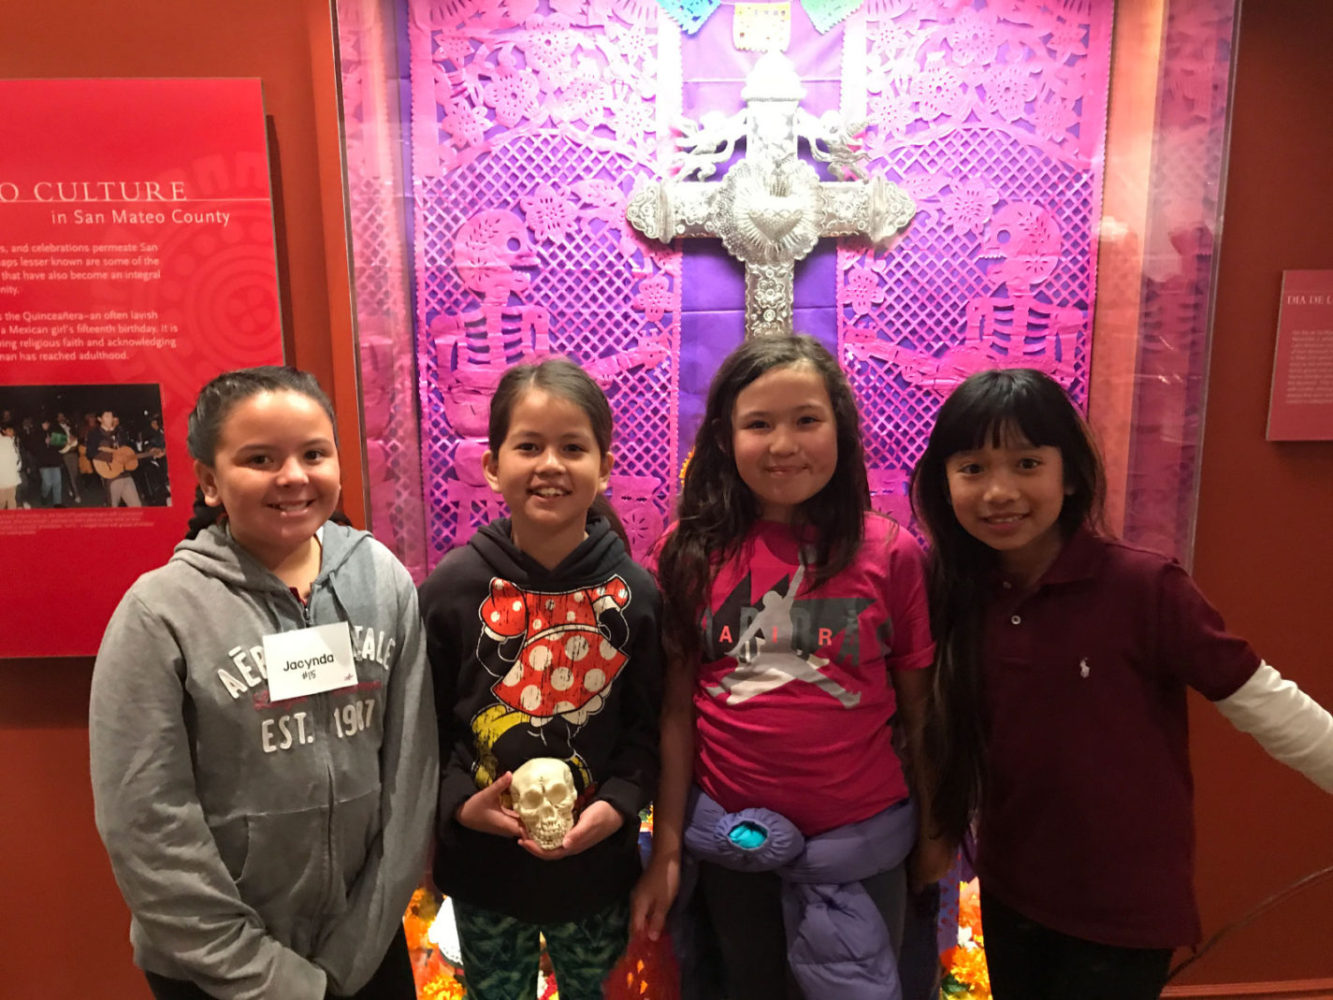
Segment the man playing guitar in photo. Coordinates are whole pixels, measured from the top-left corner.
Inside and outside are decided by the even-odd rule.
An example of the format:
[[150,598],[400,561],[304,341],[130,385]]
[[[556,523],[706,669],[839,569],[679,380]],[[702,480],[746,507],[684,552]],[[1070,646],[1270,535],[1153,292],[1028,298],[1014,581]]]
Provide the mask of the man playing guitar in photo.
[[109,409],[100,414],[98,425],[89,432],[86,443],[87,454],[106,487],[108,506],[117,507],[123,502],[126,507],[141,507],[142,503],[131,471],[137,464],[137,456],[125,442],[116,414]]

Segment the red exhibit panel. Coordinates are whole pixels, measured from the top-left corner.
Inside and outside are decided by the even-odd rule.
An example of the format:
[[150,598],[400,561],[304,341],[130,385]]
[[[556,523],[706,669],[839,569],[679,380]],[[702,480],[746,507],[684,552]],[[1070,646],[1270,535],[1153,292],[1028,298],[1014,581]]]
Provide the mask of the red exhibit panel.
[[258,79],[88,80],[0,80],[0,148],[7,152],[0,164],[0,606],[0,657],[92,654],[113,609],[136,576],[163,563],[183,535],[192,505],[195,478],[186,446],[187,419],[198,389],[221,370],[282,361],[280,313],[263,99]]
[[1284,271],[1271,393],[1267,438],[1274,441],[1333,440],[1333,270],[1290,270]]

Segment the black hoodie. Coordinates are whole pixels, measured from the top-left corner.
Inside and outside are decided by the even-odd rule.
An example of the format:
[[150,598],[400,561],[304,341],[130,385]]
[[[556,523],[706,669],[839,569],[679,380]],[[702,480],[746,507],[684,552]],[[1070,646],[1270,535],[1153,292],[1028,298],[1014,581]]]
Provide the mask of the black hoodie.
[[[498,520],[477,531],[466,546],[450,551],[421,586],[420,597],[440,729],[441,778],[434,877],[439,890],[468,903],[531,923],[566,922],[583,918],[628,895],[641,870],[637,850],[638,812],[649,803],[658,778],[658,725],[664,670],[659,634],[660,598],[653,578],[633,561],[604,518],[589,519],[586,539],[551,571],[513,546],[508,519]],[[583,853],[553,861],[539,860],[507,838],[463,828],[453,817],[459,806],[478,789],[535,756],[567,760],[581,793],[578,805],[601,798],[616,808],[626,820],[620,830]]]

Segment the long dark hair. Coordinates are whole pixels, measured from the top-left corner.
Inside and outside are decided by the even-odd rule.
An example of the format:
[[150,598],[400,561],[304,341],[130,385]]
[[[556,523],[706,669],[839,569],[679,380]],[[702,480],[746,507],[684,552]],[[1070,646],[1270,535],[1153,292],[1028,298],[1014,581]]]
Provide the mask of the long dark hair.
[[[215,377],[201,389],[188,420],[187,449],[192,458],[209,466],[214,465],[219,438],[227,417],[237,404],[260,393],[288,391],[302,394],[319,404],[329,418],[337,444],[337,424],[332,404],[313,375],[290,366],[260,366],[227,372]],[[191,539],[219,520],[225,512],[221,507],[206,505],[201,488],[196,487],[191,519],[187,526],[186,538]],[[335,512],[334,520],[341,516]]]
[[1106,484],[1101,459],[1086,423],[1061,386],[1043,373],[1028,368],[977,372],[958,386],[941,407],[924,452],[911,474],[911,499],[916,518],[929,538],[928,573],[932,628],[938,646],[932,706],[926,724],[926,756],[933,774],[933,809],[943,835],[961,840],[982,800],[986,779],[985,757],[984,692],[980,662],[983,613],[998,561],[996,552],[967,532],[958,521],[951,504],[946,465],[952,455],[1021,438],[1035,447],[1053,446],[1061,452],[1066,488],[1072,491],[1065,497],[1057,523],[1065,539],[1084,524],[1100,531]]
[[[513,366],[504,373],[492,397],[488,423],[488,446],[493,453],[500,449],[508,433],[514,407],[523,394],[534,387],[573,403],[587,415],[601,456],[606,456],[611,450],[613,431],[613,416],[608,400],[599,385],[575,362],[563,357],[551,357],[538,362]],[[606,518],[628,552],[632,548],[626,529],[606,494],[598,494],[589,511]]]
[[664,603],[663,643],[672,661],[693,670],[700,651],[699,618],[716,565],[735,553],[759,516],[759,504],[741,478],[732,453],[732,414],[740,392],[771,369],[808,365],[822,377],[834,414],[838,458],[831,481],[799,507],[800,524],[814,529],[813,585],[817,587],[851,563],[863,539],[863,518],[871,507],[857,410],[852,391],[834,356],[813,336],[761,336],[746,341],[723,361],[710,384],[705,410],[684,477],[677,510],[677,526],[664,543],[657,566]]

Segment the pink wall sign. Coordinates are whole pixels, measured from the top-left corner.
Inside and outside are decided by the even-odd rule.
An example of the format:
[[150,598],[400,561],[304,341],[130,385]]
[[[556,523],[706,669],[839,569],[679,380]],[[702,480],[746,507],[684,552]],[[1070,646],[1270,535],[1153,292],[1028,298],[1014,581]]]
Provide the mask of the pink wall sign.
[[0,657],[92,654],[121,595],[139,574],[164,563],[184,533],[196,484],[185,443],[187,419],[200,386],[222,370],[282,361],[280,310],[261,82],[253,79],[0,80],[0,324],[0,650]]
[[1290,270],[1284,272],[1281,296],[1267,434],[1267,440],[1280,441],[1333,440],[1333,270]]

